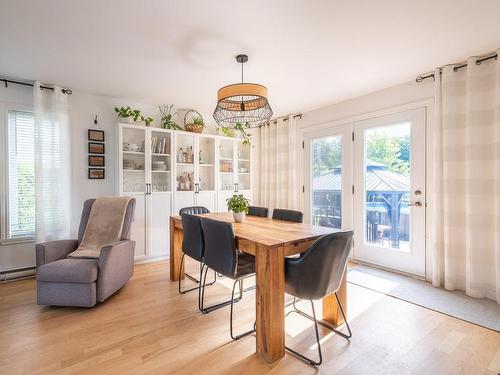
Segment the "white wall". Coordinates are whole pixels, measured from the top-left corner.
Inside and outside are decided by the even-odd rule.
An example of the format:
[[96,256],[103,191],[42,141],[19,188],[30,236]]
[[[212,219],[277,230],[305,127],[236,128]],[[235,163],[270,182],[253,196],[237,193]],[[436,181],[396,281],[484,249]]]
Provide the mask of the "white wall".
[[[70,129],[72,165],[72,188],[71,226],[73,237],[77,234],[83,200],[99,196],[109,196],[115,194],[115,177],[116,129],[117,119],[114,110],[115,106],[129,105],[142,111],[146,115],[154,117],[157,126],[159,117],[156,106],[141,104],[119,99],[82,93],[73,90],[73,94],[68,97],[68,109]],[[87,129],[92,126],[95,115],[98,116],[99,125],[105,132],[106,179],[102,180],[88,180]],[[21,244],[8,244],[0,245],[0,270],[28,267],[34,265],[34,243],[23,243]],[[0,103],[8,103],[32,108],[33,102],[32,88],[11,84],[6,88],[1,84],[0,89]]]

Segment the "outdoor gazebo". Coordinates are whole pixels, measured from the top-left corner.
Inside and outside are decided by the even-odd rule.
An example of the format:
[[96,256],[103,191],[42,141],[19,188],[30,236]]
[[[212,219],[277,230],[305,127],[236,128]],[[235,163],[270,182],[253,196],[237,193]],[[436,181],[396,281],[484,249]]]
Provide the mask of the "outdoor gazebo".
[[[409,177],[389,170],[386,165],[368,160],[365,180],[367,193],[366,202],[366,209],[367,241],[371,242],[390,241],[391,247],[400,248],[400,240],[408,241],[408,207]],[[341,167],[336,168],[313,179],[313,219],[315,224],[337,228],[341,228]]]

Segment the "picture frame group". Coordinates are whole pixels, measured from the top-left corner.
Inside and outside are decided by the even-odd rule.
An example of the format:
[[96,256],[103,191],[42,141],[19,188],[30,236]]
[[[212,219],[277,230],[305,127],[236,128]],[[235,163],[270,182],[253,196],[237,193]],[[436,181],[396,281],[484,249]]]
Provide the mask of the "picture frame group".
[[103,130],[93,129],[88,129],[88,179],[105,179],[105,133]]

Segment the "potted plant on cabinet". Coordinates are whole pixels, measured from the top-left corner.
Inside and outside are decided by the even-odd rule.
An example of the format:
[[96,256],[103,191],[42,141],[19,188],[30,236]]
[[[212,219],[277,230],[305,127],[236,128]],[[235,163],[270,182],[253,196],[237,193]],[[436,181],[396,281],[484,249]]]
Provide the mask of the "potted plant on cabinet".
[[165,129],[182,130],[182,129],[173,119],[173,118],[177,113],[175,110],[174,106],[172,104],[168,105],[164,104],[159,107],[159,110],[161,114],[161,127]]
[[229,210],[233,212],[233,217],[236,223],[240,223],[244,222],[247,212],[248,214],[250,204],[247,198],[244,197],[243,194],[236,194],[231,197],[227,199],[227,205]]

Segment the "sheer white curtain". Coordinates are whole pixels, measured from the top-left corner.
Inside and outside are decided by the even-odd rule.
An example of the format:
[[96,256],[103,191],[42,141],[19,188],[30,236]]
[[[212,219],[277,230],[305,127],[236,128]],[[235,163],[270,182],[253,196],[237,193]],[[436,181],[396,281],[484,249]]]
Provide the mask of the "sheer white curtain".
[[500,304],[500,60],[491,59],[476,65],[477,58],[470,58],[467,62],[467,67],[455,70],[455,66],[448,66],[435,70],[435,147],[434,192],[435,196],[431,218],[432,222],[432,281],[435,286],[442,286],[451,290],[458,289],[473,297],[494,299]]
[[34,86],[35,132],[35,180],[36,202],[36,233],[38,242],[66,238],[70,236],[70,196],[71,192],[70,177],[69,130],[67,108],[67,95],[63,93],[60,87],[55,86],[53,91],[40,88],[40,83],[36,82]]
[[297,162],[296,120],[293,116],[278,119],[278,120],[260,128],[260,205],[269,208],[270,212],[275,208],[298,209]]

